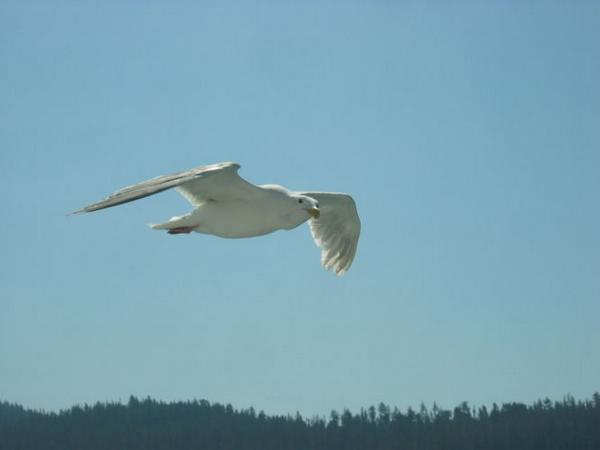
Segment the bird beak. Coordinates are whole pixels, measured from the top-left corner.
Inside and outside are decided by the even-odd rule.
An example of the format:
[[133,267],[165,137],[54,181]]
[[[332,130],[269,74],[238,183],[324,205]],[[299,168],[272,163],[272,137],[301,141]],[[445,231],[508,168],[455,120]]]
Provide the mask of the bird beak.
[[313,208],[315,207],[307,209],[306,210],[311,217],[315,219],[318,219],[320,216],[320,210],[317,208]]

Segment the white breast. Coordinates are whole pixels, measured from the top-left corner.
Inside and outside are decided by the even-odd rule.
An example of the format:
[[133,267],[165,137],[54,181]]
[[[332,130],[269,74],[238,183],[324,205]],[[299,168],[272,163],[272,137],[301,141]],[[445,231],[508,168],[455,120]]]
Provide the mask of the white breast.
[[282,229],[288,229],[293,228],[306,220],[290,222],[290,219],[273,199],[252,202],[237,200],[226,202],[207,202],[193,212],[198,219],[199,225],[195,231],[201,233],[214,235],[226,238],[243,238],[264,235]]

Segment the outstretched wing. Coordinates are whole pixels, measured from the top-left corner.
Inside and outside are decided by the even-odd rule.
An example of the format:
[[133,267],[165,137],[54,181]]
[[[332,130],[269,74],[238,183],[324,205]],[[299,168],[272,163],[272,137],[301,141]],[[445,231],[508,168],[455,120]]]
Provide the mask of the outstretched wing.
[[198,206],[209,200],[222,201],[246,197],[259,194],[262,190],[258,187],[242,179],[238,174],[239,164],[228,162],[199,167],[186,171],[161,176],[123,188],[103,200],[86,206],[73,213],[91,212],[123,204],[161,192],[175,187],[193,206]]
[[338,275],[342,275],[350,268],[356,253],[361,226],[355,203],[351,196],[343,193],[311,192],[302,192],[301,194],[311,197],[318,202],[321,213],[319,219],[310,219],[309,224],[314,241],[321,249],[321,262],[326,271],[331,269]]

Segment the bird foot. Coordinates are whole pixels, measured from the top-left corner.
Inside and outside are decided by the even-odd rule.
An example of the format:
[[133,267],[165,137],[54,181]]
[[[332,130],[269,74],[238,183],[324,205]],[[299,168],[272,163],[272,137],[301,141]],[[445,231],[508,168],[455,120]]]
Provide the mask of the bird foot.
[[181,227],[177,227],[168,229],[168,234],[188,234],[192,232],[197,227],[193,226],[183,226]]

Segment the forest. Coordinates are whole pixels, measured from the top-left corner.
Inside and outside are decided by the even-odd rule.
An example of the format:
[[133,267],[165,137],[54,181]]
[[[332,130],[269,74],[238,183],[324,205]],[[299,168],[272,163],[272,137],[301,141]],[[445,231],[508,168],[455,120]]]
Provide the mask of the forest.
[[0,402],[0,450],[91,450],[100,449],[188,450],[199,449],[222,450],[376,450],[533,450],[554,449],[575,450],[600,450],[600,394],[594,393],[590,400],[576,400],[570,395],[560,401],[540,400],[530,405],[519,403],[474,407],[465,402],[448,411],[434,404],[429,408],[422,404],[418,410],[410,408],[402,412],[383,403],[353,413],[349,411],[332,411],[328,417],[305,418],[300,415],[269,415],[253,409],[235,409],[231,406],[202,400],[166,403],[149,398],[141,399],[131,396],[127,403],[100,403],[76,406],[57,412],[33,410],[7,402]]

